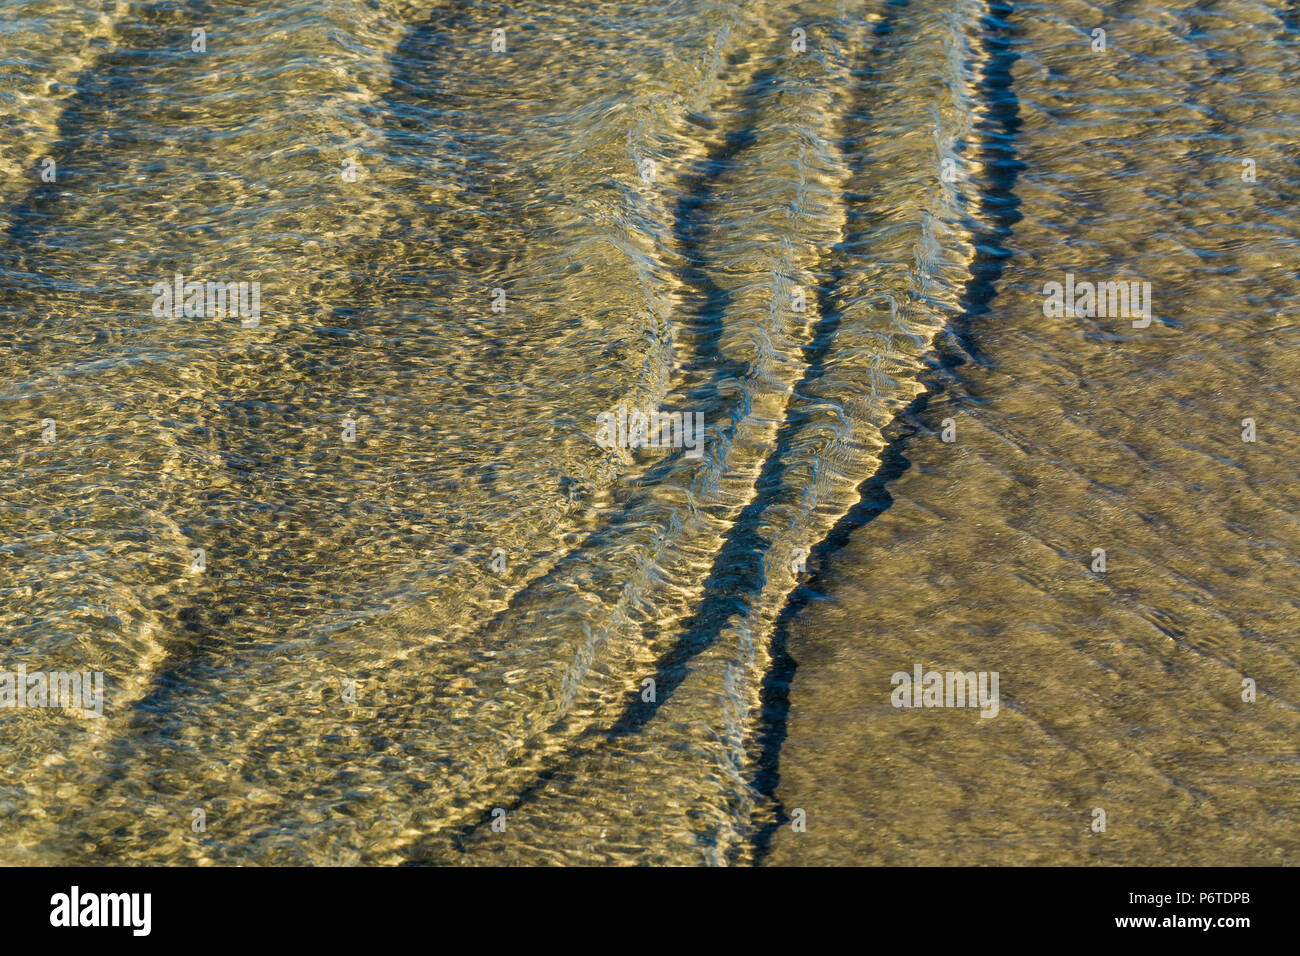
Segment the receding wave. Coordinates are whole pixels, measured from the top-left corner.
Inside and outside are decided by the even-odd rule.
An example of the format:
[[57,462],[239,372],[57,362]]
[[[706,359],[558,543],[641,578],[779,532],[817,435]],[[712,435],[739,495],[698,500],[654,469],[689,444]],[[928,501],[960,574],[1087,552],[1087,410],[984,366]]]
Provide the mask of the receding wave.
[[[72,718],[22,713],[5,721],[16,772],[0,791],[15,860],[237,863],[755,862],[786,815],[775,786],[788,705],[783,630],[810,597],[808,567],[860,524],[921,424],[917,411],[980,352],[1022,216],[1017,34],[1026,15],[1001,2],[675,0],[667,3],[517,2],[497,12],[455,2],[301,0],[269,10],[205,2],[6,6],[29,32],[2,65],[15,132],[1,149],[0,396],[8,422],[0,484],[0,613],[8,664],[105,671],[110,705],[89,732]],[[155,306],[156,289],[185,281],[259,283],[260,320],[184,316]],[[600,440],[601,416],[622,411],[698,417],[698,443],[641,449]],[[174,824],[197,807],[212,821],[204,834]],[[511,820],[509,841],[492,828],[499,809]]]

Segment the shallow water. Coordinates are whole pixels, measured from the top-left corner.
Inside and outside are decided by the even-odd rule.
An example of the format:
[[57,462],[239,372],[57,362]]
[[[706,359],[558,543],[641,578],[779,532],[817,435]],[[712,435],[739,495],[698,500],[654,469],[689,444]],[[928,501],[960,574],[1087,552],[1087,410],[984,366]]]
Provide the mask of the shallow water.
[[[0,711],[0,863],[1294,862],[1299,541],[1295,499],[1299,15],[1278,4],[678,3],[289,3],[268,11],[225,2],[77,5],[4,1],[0,45],[4,238],[0,251],[0,543],[2,668],[105,673],[103,717],[47,708]],[[1001,673],[1001,712],[890,707],[890,674],[916,666]],[[1042,287],[1066,276],[1150,281],[1153,318],[1044,316]],[[174,277],[261,283],[260,318],[156,315],[153,286]],[[700,449],[602,447],[598,416],[619,406],[703,415]]]

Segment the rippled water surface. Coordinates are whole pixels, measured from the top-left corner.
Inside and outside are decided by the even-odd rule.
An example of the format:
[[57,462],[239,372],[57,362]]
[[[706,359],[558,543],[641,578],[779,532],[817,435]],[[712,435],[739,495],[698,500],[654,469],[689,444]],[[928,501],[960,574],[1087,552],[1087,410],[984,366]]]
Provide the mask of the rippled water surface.
[[[0,862],[246,864],[551,863],[1300,863],[1300,525],[1295,508],[1300,284],[1300,6],[1287,2],[625,2],[91,2],[0,0],[0,670],[104,672],[103,717],[54,708],[0,708]],[[1000,673],[999,713],[891,707],[891,674],[915,667]],[[598,417],[619,407],[703,415],[702,448],[631,448],[600,441]],[[1045,316],[1043,286],[1077,280],[1150,282],[1152,316]],[[155,284],[192,280],[260,283],[259,321],[155,310]]]

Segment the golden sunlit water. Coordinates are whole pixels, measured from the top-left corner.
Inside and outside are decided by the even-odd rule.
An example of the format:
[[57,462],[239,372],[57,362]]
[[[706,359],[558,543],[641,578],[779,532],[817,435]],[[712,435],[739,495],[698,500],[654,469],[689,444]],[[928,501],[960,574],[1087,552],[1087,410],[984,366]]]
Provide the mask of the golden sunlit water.
[[[1300,862],[1300,528],[1296,500],[1300,13],[1290,2],[1020,3],[955,0],[430,3],[291,0],[285,3],[0,1],[0,673],[103,673],[102,714],[6,699],[0,690],[0,864],[1271,864]],[[997,707],[897,706],[896,673],[996,673]],[[1049,284],[1132,288],[1132,309],[1050,308]],[[703,425],[658,447],[632,447],[627,416],[656,412]],[[244,283],[219,314],[186,284]]]

